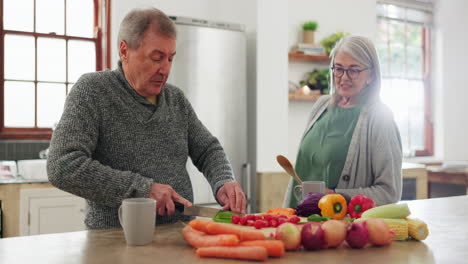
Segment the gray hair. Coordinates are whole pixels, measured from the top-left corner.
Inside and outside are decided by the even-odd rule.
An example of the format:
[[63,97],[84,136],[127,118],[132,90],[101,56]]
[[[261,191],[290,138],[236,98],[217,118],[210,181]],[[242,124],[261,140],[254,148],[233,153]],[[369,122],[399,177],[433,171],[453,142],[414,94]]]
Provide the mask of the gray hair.
[[154,8],[147,9],[134,9],[127,14],[121,23],[119,32],[118,37],[118,45],[120,45],[121,41],[125,41],[131,49],[135,49],[139,48],[143,40],[144,33],[148,29],[150,25],[153,25],[157,33],[158,33],[166,37],[176,37],[176,30],[175,25],[171,19],[168,16],[158,9]]
[[[379,59],[374,45],[370,39],[360,36],[345,36],[336,44],[330,55],[331,59],[331,63],[330,66],[334,66],[336,55],[340,52],[345,52],[356,60],[364,65],[371,70],[372,77],[372,82],[365,87],[361,92],[359,102],[371,102],[380,100],[381,79],[381,75]],[[332,103],[337,104],[341,99],[341,97],[336,91],[333,75],[334,74],[330,73],[330,86],[332,94]]]

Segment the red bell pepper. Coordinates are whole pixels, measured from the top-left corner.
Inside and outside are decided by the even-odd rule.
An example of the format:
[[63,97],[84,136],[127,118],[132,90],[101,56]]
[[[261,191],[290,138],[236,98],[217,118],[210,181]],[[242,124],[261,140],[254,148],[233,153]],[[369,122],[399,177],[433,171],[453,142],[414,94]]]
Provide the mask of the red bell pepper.
[[360,218],[363,212],[367,210],[376,206],[376,204],[374,200],[364,195],[355,195],[350,201],[348,207],[348,214],[349,214],[351,218]]

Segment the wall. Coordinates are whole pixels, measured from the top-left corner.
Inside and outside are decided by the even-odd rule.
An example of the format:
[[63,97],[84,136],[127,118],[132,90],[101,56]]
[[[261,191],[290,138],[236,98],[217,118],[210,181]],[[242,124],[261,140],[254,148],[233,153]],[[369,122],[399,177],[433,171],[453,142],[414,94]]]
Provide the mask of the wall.
[[435,135],[435,156],[439,157],[445,160],[468,160],[468,142],[467,138],[468,126],[468,115],[466,115],[466,98],[468,98],[468,75],[465,68],[464,62],[468,61],[468,35],[464,33],[468,24],[468,2],[464,0],[443,1],[439,0],[436,5],[435,20],[435,43],[434,80],[434,113]]
[[[306,0],[272,1],[261,0],[253,1],[246,0],[236,1],[198,0],[194,1],[174,0],[141,0],[131,1],[115,0],[112,7],[112,57],[114,66],[117,58],[115,46],[118,26],[125,13],[134,7],[155,6],[172,15],[188,16],[239,23],[246,25],[248,52],[248,80],[251,136],[249,138],[250,154],[257,159],[257,171],[277,171],[281,169],[273,159],[276,154],[284,154],[294,160],[312,102],[287,101],[287,83],[282,76],[288,64],[286,54],[290,47],[301,40],[300,24],[308,20],[315,20],[320,23],[316,36],[317,41],[337,31],[344,31],[352,34],[363,35],[374,39],[376,34],[375,20],[376,16],[375,6],[376,0],[349,1],[345,0],[313,1]],[[436,21],[435,35],[434,94],[435,153],[437,157],[448,159],[468,159],[468,142],[463,137],[468,128],[467,116],[463,114],[463,98],[467,98],[468,89],[459,89],[462,85],[468,83],[468,75],[459,72],[459,57],[468,58],[468,50],[463,48],[468,46],[468,36],[462,33],[468,22],[468,17],[464,16],[468,10],[466,1],[460,0],[439,1],[435,11]],[[289,63],[288,79],[297,82],[315,66],[310,63]],[[284,45],[284,35],[289,36]]]
[[248,0],[230,1],[202,0],[191,1],[183,0],[135,0],[131,1],[119,0],[113,0],[111,10],[111,20],[112,55],[112,65],[115,66],[118,60],[117,39],[118,31],[120,23],[124,17],[131,9],[136,8],[156,7],[169,15],[194,17],[209,20],[224,21],[234,23],[245,24],[247,34],[251,36],[251,32],[255,32],[256,22],[256,13],[255,4]]
[[288,149],[288,130],[286,125],[288,121],[287,110],[288,103],[287,94],[287,58],[288,46],[286,36],[288,32],[288,1],[278,1],[258,0],[257,37],[257,125],[257,172],[273,171],[277,171],[281,169],[277,164],[275,155],[287,153]]
[[[309,20],[316,20],[319,24],[317,31],[315,35],[316,43],[333,33],[340,31],[347,32],[351,34],[360,35],[375,39],[376,33],[376,0],[370,0],[351,1],[343,0],[316,1],[302,0],[293,0],[289,2],[289,17],[288,21],[289,41],[289,48],[302,40],[302,31],[301,24]],[[298,148],[302,134],[305,128],[312,102],[293,101],[289,101],[288,121],[288,140],[289,144],[288,153],[290,159],[295,161]],[[300,80],[304,79],[304,74],[313,70],[315,67],[326,68],[327,64],[318,64],[307,62],[289,62],[289,80],[298,84]]]

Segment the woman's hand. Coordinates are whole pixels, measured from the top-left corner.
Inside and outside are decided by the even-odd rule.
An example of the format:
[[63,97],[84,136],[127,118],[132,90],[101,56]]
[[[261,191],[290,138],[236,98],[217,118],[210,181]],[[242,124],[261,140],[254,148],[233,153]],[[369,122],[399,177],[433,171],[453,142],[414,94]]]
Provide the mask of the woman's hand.
[[331,194],[335,193],[335,191],[331,189],[325,189],[325,194]]

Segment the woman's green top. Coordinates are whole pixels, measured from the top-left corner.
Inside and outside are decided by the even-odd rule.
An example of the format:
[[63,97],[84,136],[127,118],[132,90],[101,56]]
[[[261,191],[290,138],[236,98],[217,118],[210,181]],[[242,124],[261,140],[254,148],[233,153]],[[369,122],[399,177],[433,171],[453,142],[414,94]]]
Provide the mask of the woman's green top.
[[[350,143],[360,112],[361,107],[359,105],[351,108],[345,108],[337,106],[325,111],[303,138],[299,150],[295,167],[298,176],[304,181],[324,181],[327,188],[334,189],[337,184],[345,163]],[[296,207],[300,202],[295,199],[294,195],[291,196],[290,207]],[[293,188],[298,183],[294,182]]]

